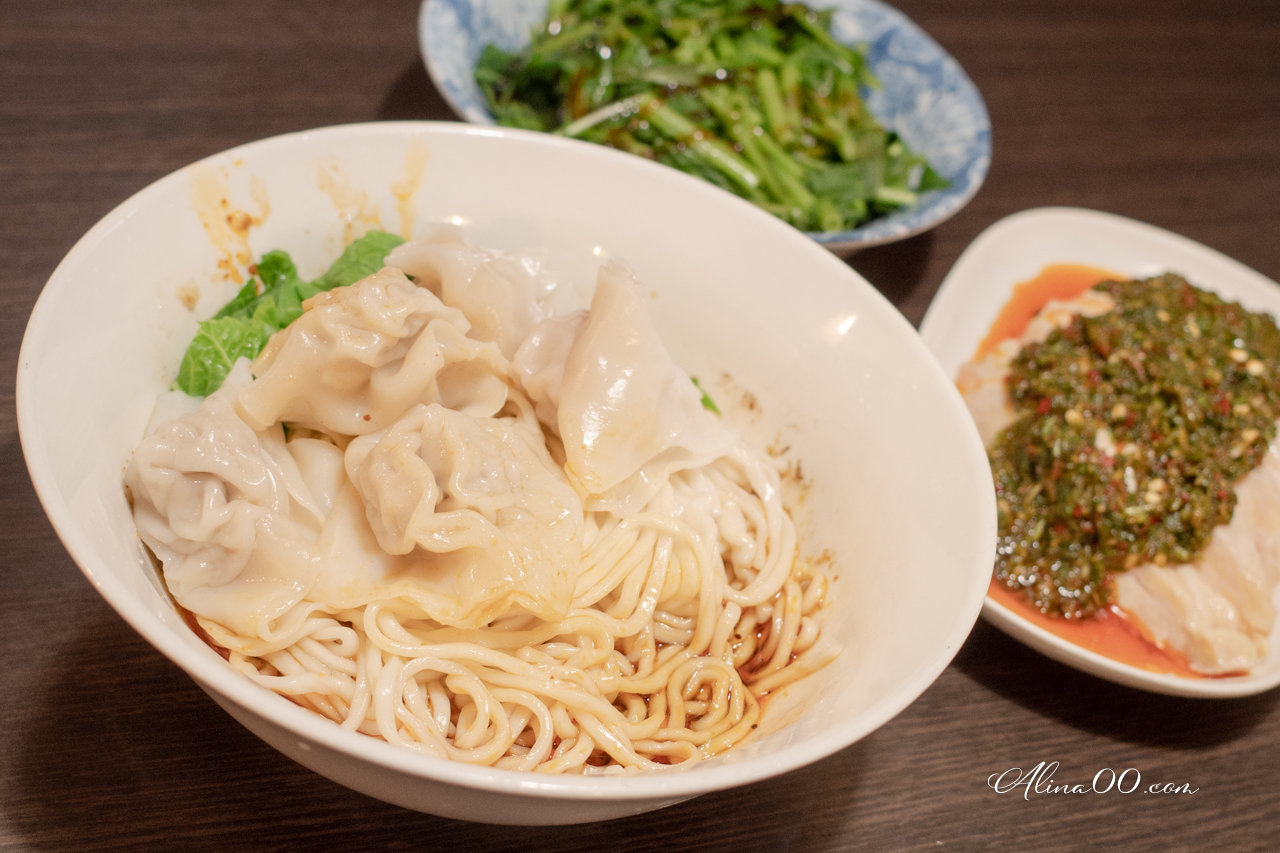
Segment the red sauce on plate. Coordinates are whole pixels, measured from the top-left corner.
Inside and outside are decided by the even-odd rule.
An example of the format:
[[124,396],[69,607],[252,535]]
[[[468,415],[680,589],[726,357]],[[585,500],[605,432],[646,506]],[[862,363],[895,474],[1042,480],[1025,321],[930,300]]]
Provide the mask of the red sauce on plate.
[[984,339],[979,345],[974,357],[979,358],[990,352],[1003,340],[1021,336],[1032,318],[1051,300],[1067,300],[1077,296],[1103,281],[1125,279],[1105,270],[1087,266],[1070,264],[1055,264],[1047,266],[1034,278],[1016,285],[1013,294],[993,323]]
[[[1108,606],[1091,619],[1076,621],[1047,616],[1032,607],[1025,601],[992,579],[987,596],[1030,622],[1062,639],[1116,661],[1147,671],[1189,678],[1207,677],[1191,669],[1187,658],[1175,650],[1164,648],[1154,643],[1142,622],[1116,605]],[[1036,277],[1015,286],[1012,296],[1002,309],[975,353],[975,359],[986,355],[1004,340],[1022,335],[1031,319],[1052,300],[1069,300],[1106,280],[1125,280],[1122,276],[1098,268],[1072,264],[1047,265]]]
[[988,597],[1035,625],[1075,645],[1124,664],[1155,673],[1170,674],[1188,678],[1205,678],[1202,674],[1191,669],[1186,657],[1174,650],[1160,647],[1147,637],[1140,622],[1118,606],[1112,605],[1098,611],[1096,615],[1086,620],[1068,620],[1043,614],[1028,605],[1025,600],[993,580],[988,589]]

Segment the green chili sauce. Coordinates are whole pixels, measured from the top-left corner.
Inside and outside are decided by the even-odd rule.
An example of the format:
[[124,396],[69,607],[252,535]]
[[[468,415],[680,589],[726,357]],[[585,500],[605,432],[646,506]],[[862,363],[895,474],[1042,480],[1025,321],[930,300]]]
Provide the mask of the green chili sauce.
[[1280,333],[1274,319],[1199,289],[1172,273],[1145,280],[1101,283],[1095,288],[1114,297],[1116,309],[1096,318],[1078,317],[1040,344],[1028,344],[1013,361],[1007,387],[1018,419],[998,436],[989,453],[997,494],[999,529],[995,578],[1044,614],[1085,619],[1109,602],[1108,575],[1144,563],[1186,563],[1207,547],[1213,528],[1229,521],[1235,505],[1234,485],[1260,462],[1275,434],[1280,408]]

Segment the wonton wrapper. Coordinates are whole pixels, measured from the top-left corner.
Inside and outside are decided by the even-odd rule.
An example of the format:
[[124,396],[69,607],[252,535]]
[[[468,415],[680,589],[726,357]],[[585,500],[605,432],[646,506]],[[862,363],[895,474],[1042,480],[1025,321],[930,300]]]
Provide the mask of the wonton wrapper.
[[512,359],[512,368],[526,393],[535,406],[535,411],[540,421],[555,434],[559,434],[558,411],[562,394],[565,366],[568,356],[588,317],[588,311],[582,310],[563,316],[549,318],[536,325]]
[[484,249],[472,242],[458,226],[436,222],[428,227],[422,237],[393,249],[386,259],[387,264],[402,270],[441,298],[444,304],[461,310],[471,324],[470,335],[477,340],[497,343],[505,357],[511,358],[534,326],[547,315],[542,306],[557,285],[546,273],[539,258],[528,252],[508,253]]
[[334,434],[363,435],[385,429],[415,403],[437,403],[483,417],[497,413],[505,402],[507,362],[495,345],[466,337],[470,325],[459,310],[447,307],[433,293],[410,282],[398,269],[388,267],[352,285],[322,293],[304,302],[305,313],[287,328],[273,336],[253,366],[258,380],[240,394],[237,403],[244,421],[258,430],[281,421]]
[[317,504],[285,445],[283,431],[277,424],[257,434],[238,417],[230,400],[249,380],[248,361],[241,359],[220,390],[206,399],[195,413],[164,422],[141,442],[126,468],[125,481],[133,496],[135,521],[141,538],[162,562],[165,581],[178,603],[193,613],[214,620],[242,634],[271,637],[271,623],[305,597],[321,568],[315,546],[322,521]]
[[[612,259],[602,265],[589,314],[577,329],[571,346],[565,347],[565,333],[572,330],[567,322],[559,331],[543,323],[516,357],[517,365],[526,365],[525,378],[542,376],[543,384],[525,388],[541,415],[553,410],[565,453],[568,478],[587,499],[587,509],[611,509],[627,514],[643,508],[673,472],[708,464],[737,445],[739,438],[703,406],[701,392],[671,358],[649,316],[642,289],[627,265]],[[557,382],[551,367],[555,360],[548,350],[566,350],[563,371]]]
[[310,598],[333,607],[353,607],[373,601],[412,606],[408,615],[425,616],[452,627],[478,628],[516,608],[550,621],[563,619],[570,606],[582,544],[583,514],[579,499],[537,438],[509,419],[477,418],[433,405],[415,407],[384,433],[354,439],[345,454],[350,482],[342,491],[319,541],[325,566]]

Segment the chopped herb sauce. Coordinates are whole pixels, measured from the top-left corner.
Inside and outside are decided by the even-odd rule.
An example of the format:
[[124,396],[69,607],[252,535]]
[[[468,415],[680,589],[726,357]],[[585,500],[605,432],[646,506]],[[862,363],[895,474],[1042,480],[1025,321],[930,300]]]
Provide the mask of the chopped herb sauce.
[[1093,319],[1080,316],[1039,344],[1027,344],[1012,362],[1007,388],[1018,419],[997,437],[989,453],[997,494],[999,529],[995,579],[1043,613],[1085,619],[1109,602],[1108,575],[1144,563],[1190,563],[1207,545],[1214,527],[1229,521],[1235,505],[1234,485],[1260,462],[1275,434],[1280,410],[1280,333],[1273,318],[1194,287],[1174,273],[1145,280],[1103,282],[1096,287],[1116,299],[1116,309]]

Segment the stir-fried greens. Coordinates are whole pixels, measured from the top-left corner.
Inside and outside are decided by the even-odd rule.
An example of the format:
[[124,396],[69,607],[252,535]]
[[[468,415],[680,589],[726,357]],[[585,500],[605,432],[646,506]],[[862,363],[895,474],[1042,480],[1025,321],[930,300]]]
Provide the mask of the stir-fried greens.
[[845,230],[916,201],[919,193],[948,183],[867,111],[858,89],[877,86],[860,52],[836,41],[830,34],[831,11],[814,11],[802,5],[759,0],[551,0],[547,20],[534,31],[531,44],[517,55],[487,45],[474,74],[499,124],[562,134],[608,145],[682,169],[745,198],[802,229],[829,232]]

